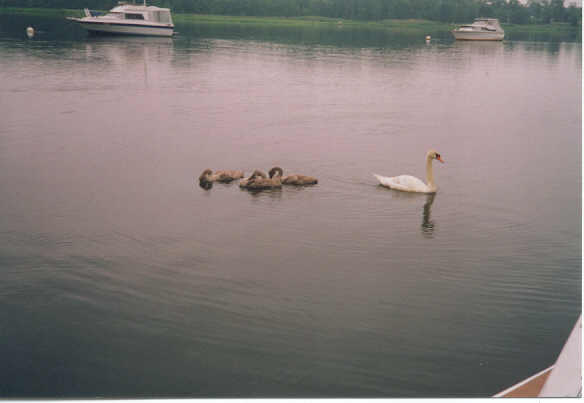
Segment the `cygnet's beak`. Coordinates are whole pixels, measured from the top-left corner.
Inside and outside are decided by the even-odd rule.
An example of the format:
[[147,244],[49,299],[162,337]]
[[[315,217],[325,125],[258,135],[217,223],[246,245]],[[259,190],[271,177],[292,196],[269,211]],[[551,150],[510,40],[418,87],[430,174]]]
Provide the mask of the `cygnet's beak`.
[[442,156],[437,156],[436,159],[442,163],[444,163],[444,162],[441,157]]

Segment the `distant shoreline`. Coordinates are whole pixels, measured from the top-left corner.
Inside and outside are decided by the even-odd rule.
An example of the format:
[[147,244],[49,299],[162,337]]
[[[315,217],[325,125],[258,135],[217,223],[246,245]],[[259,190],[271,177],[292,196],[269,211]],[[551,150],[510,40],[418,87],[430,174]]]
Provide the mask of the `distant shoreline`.
[[[195,24],[244,24],[250,26],[260,26],[265,25],[295,27],[324,25],[329,26],[380,29],[417,34],[448,32],[460,24],[448,23],[426,20],[402,19],[393,19],[377,21],[363,21],[339,19],[315,16],[297,17],[268,17],[187,14],[173,13],[173,18],[176,23],[182,24],[186,23]],[[501,24],[507,34],[536,34],[559,35],[577,35],[581,42],[581,27],[574,27],[567,23],[552,23],[550,24]],[[14,15],[51,16],[82,16],[82,10],[34,8],[21,8],[8,7],[0,9],[0,15]]]

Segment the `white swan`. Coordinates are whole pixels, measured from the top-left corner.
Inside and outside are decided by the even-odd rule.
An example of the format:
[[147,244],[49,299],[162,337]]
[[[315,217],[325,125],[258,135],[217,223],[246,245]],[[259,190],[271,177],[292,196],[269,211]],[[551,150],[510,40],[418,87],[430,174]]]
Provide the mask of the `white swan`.
[[411,192],[430,193],[434,193],[437,191],[437,187],[434,182],[432,166],[432,160],[435,159],[443,163],[444,163],[439,153],[433,150],[429,150],[426,155],[426,169],[427,185],[421,180],[413,176],[407,175],[402,175],[394,177],[386,177],[375,174],[373,174],[382,185],[397,190]]

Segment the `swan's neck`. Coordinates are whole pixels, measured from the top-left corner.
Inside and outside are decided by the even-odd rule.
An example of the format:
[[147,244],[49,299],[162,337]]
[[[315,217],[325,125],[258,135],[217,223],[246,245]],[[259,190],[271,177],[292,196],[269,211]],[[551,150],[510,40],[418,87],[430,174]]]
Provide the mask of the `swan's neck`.
[[432,158],[427,158],[426,165],[426,173],[427,183],[428,187],[432,190],[436,190],[436,186],[434,182],[433,172],[432,165]]

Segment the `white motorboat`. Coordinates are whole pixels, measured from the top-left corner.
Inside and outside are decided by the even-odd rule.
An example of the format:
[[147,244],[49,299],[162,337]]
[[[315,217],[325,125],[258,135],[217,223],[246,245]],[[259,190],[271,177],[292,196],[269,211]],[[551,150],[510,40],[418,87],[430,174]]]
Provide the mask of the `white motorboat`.
[[104,15],[98,12],[84,9],[85,17],[79,18],[68,17],[68,19],[79,24],[90,32],[100,33],[131,35],[163,36],[168,37],[173,35],[174,27],[171,14],[170,9],[146,5],[146,0],[142,5],[129,4],[125,2],[121,2]]
[[463,25],[451,31],[456,40],[475,40],[498,41],[504,40],[504,32],[499,23],[498,19],[490,18],[476,18],[472,24],[468,25]]
[[582,397],[582,316],[581,313],[568,338],[560,352],[555,364],[540,372],[497,394],[492,397],[517,398],[551,398]]

